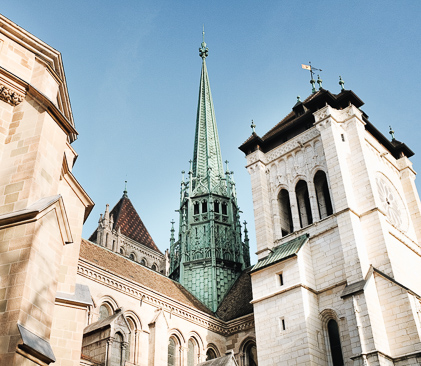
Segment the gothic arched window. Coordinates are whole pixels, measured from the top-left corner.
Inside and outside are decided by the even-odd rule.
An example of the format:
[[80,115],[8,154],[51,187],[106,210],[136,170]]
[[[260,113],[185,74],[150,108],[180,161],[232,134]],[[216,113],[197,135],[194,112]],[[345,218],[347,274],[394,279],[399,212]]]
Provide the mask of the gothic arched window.
[[308,190],[307,183],[301,179],[297,184],[295,189],[299,214],[301,228],[309,225],[313,222],[310,203]]
[[140,262],[141,265],[146,266],[146,261],[143,257],[142,260]]
[[134,253],[132,253],[129,255],[129,259],[133,261],[135,261],[135,257]]
[[207,213],[207,201],[202,201],[202,213]]
[[316,194],[318,205],[319,214],[321,219],[325,218],[333,213],[332,205],[329,192],[326,175],[323,171],[318,171],[314,177],[314,183]]
[[330,348],[332,358],[333,366],[342,366],[344,365],[341,345],[340,336],[339,330],[337,322],[333,319],[330,319],[327,325]]
[[289,195],[289,193],[286,189],[282,189],[279,194],[278,198],[279,202],[279,210],[282,236],[284,236],[292,232],[293,232],[293,224],[291,210]]
[[153,271],[157,271],[157,268],[155,264],[153,264],[151,268]]

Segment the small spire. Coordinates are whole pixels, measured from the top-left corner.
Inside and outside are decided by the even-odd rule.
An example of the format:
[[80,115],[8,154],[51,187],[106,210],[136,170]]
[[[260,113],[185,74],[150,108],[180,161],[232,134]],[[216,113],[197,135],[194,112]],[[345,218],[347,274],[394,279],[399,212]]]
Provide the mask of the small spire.
[[319,86],[319,90],[322,89],[322,78],[321,80],[320,75],[318,75],[317,83]]
[[391,126],[389,126],[390,129],[389,134],[391,135],[392,139],[392,141],[395,141],[395,136],[394,135],[395,131],[393,130]]
[[300,103],[301,103],[301,101],[300,96],[297,96],[297,104]]
[[184,177],[185,171],[183,170],[181,171],[182,177],[182,185],[185,181],[185,175]]
[[228,165],[229,161],[227,160],[225,161],[226,167],[226,174],[229,174],[229,169]]
[[340,75],[339,78],[339,84],[341,87],[341,91],[344,90],[345,90],[344,87],[344,83],[345,83],[342,79]]
[[252,123],[250,127],[252,128],[252,133],[255,133],[255,129],[256,125],[254,123],[253,118],[251,122],[252,122]]
[[201,47],[199,48],[199,52],[200,58],[201,56],[204,61],[206,57],[207,57],[209,52],[208,47],[206,47],[205,39],[205,35],[204,26],[203,24],[202,39]]
[[123,198],[128,198],[127,185],[127,179],[125,182],[125,188],[123,192]]

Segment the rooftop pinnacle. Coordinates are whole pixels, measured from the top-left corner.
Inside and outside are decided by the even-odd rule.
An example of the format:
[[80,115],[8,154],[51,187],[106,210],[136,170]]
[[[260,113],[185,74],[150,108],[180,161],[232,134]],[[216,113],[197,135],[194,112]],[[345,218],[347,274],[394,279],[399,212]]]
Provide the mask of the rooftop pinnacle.
[[204,25],[203,27],[202,36],[202,40],[201,47],[199,49],[199,53],[200,57],[202,57],[203,61],[208,55],[208,47],[206,47],[206,45],[204,37],[205,36]]

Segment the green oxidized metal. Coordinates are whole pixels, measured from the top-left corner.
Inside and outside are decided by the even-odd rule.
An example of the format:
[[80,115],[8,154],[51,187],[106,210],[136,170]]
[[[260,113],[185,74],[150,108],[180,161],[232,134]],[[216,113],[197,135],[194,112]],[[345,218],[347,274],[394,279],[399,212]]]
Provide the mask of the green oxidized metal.
[[225,173],[223,167],[214,109],[205,59],[208,55],[208,49],[203,39],[199,53],[202,58],[202,65],[197,113],[194,152],[187,178],[183,175],[181,185],[180,207],[179,211],[180,219],[178,240],[175,241],[173,225],[171,230],[170,249],[170,277],[178,281],[187,289],[212,310],[215,311],[229,289],[243,270],[250,265],[248,238],[245,229],[245,239],[242,243],[239,209],[237,204],[235,184],[233,177],[233,172],[229,171],[227,161]]

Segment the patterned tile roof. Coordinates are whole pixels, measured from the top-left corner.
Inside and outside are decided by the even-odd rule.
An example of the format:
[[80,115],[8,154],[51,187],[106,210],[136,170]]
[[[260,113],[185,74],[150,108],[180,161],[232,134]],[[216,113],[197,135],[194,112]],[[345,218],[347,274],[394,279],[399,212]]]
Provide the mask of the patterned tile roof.
[[211,311],[180,284],[158,273],[136,263],[120,255],[82,238],[80,253],[80,259],[86,261],[107,271],[113,274],[134,282],[155,292],[171,298],[173,300],[213,316]]
[[253,305],[250,303],[252,299],[252,289],[251,282],[250,271],[252,267],[248,267],[250,268],[245,269],[237,280],[228,292],[216,311],[216,315],[222,320],[227,321],[235,319],[245,315],[253,313]]
[[296,255],[301,248],[307,241],[309,237],[309,234],[304,234],[284,243],[274,248],[272,252],[266,257],[258,261],[255,266],[251,269],[251,273],[261,269],[282,261],[286,259]]
[[[110,216],[113,215],[114,222],[113,229],[117,230],[119,227],[122,234],[139,243],[144,245],[149,248],[162,254],[154,242],[136,210],[127,196],[123,196],[110,212]],[[96,241],[97,237],[97,229],[90,237],[89,240]]]

